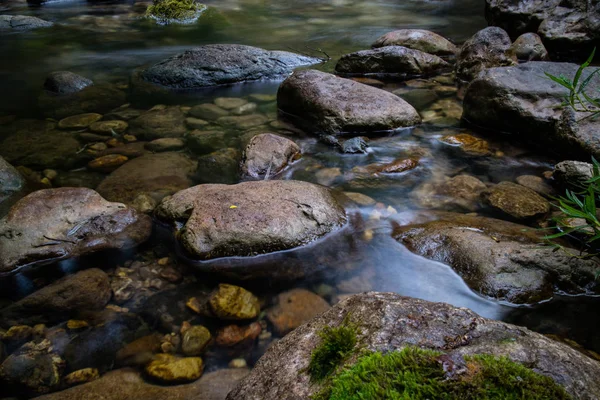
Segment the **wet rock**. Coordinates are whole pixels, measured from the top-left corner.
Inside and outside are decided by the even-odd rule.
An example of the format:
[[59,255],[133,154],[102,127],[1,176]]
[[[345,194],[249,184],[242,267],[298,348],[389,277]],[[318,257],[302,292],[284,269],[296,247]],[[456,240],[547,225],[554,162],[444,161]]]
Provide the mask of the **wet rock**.
[[202,155],[214,152],[222,149],[226,147],[226,132],[219,130],[212,130],[208,131],[200,130],[195,130],[186,135],[186,142],[189,148],[196,154]]
[[376,49],[360,51],[342,56],[335,67],[336,72],[346,74],[391,74],[414,75],[430,75],[448,67],[450,65],[437,56],[420,51],[400,46],[388,46]]
[[[115,143],[114,142],[115,146],[106,149],[97,154],[100,156],[104,156],[114,154],[118,154],[130,158],[135,158],[147,154],[151,153],[145,149],[146,142],[134,142],[125,144],[121,143]],[[113,144],[111,140],[105,142],[110,145]]]
[[530,175],[523,175],[516,178],[516,182],[520,185],[528,188],[546,197],[551,196],[556,194],[554,188],[550,185],[542,178],[538,176]]
[[55,390],[59,387],[62,373],[64,369],[64,362],[58,355],[51,352],[50,349],[51,344],[47,339],[37,344],[33,342],[29,342],[16,352],[10,355],[0,366],[0,381],[5,389],[12,388],[17,392],[32,395],[37,395],[49,392]]
[[250,114],[252,115],[232,116],[226,116],[218,118],[216,122],[221,125],[228,128],[232,128],[240,130],[247,130],[259,126],[266,124],[268,122],[268,118],[266,116],[259,114]]
[[577,250],[567,248],[567,252],[556,251],[550,246],[543,246],[541,238],[542,234],[524,226],[490,218],[468,216],[460,214],[444,214],[439,221],[398,227],[394,232],[394,237],[411,251],[430,259],[450,265],[465,281],[474,290],[486,296],[515,303],[534,303],[551,298],[554,290],[563,290],[569,293],[587,293],[600,290],[592,278],[594,261],[575,258],[566,253],[578,254]]
[[91,124],[89,128],[92,132],[103,135],[109,136],[115,134],[120,134],[124,132],[128,129],[129,124],[125,121],[119,120],[111,120],[107,121],[98,121]]
[[1,203],[23,190],[25,185],[25,180],[17,170],[0,156],[0,203]]
[[163,383],[173,384],[193,382],[201,377],[204,367],[202,359],[198,357],[194,357],[178,358],[174,356],[166,354],[157,354],[154,360],[147,365],[145,369],[146,374],[153,379]]
[[241,327],[237,325],[228,325],[218,330],[215,340],[217,346],[228,348],[233,350],[234,352],[246,350],[252,346],[261,333],[262,328],[259,322],[255,322],[247,326]]
[[488,354],[507,357],[553,379],[575,398],[590,400],[600,395],[600,384],[596,378],[600,371],[600,363],[567,346],[527,329],[498,321],[486,319],[465,308],[457,308],[444,303],[433,303],[396,294],[372,292],[353,296],[335,306],[329,311],[302,326],[271,346],[249,375],[228,394],[227,400],[244,399],[272,400],[284,398],[303,399],[311,398],[322,389],[323,385],[310,380],[308,369],[312,353],[322,342],[318,334],[327,326],[336,327],[348,322],[358,326],[358,339],[360,344],[343,365],[354,365],[361,350],[387,352],[413,346],[444,352],[450,359],[479,354]]
[[500,27],[507,31],[511,37],[515,38],[520,35],[529,32],[536,32],[541,22],[549,16],[553,9],[558,6],[561,0],[532,0],[520,3],[501,0],[486,0],[486,8],[485,13],[488,24]]
[[200,379],[192,383],[172,386],[165,386],[152,384],[145,381],[139,372],[132,369],[119,369],[108,373],[95,381],[56,393],[40,397],[39,400],[115,400],[143,398],[145,400],[223,400],[236,383],[248,374],[248,369],[224,369],[204,374]]
[[381,165],[375,165],[371,167],[367,165],[367,170],[371,171],[375,173],[399,173],[411,170],[416,168],[419,164],[419,160],[414,158],[408,158],[404,159],[399,159],[387,164]]
[[102,115],[95,113],[85,113],[87,114],[82,114],[70,116],[59,121],[58,126],[61,129],[66,129],[64,130],[72,129],[77,130],[81,129],[85,129],[93,123],[101,119]]
[[132,135],[148,140],[152,140],[160,138],[181,137],[188,131],[185,122],[185,116],[179,107],[175,106],[162,109],[153,109],[141,115],[137,118],[129,121],[130,128],[129,131]]
[[546,214],[550,211],[550,205],[548,201],[531,189],[514,183],[505,181],[495,185],[482,193],[482,197],[485,202],[491,206],[517,219],[526,219],[536,217],[540,217]]
[[38,99],[38,104],[44,115],[59,120],[69,116],[87,113],[97,113],[104,114],[122,105],[126,102],[126,92],[113,85],[100,84],[87,87],[77,92],[68,94],[58,94],[47,91],[43,92]]
[[194,106],[190,109],[189,114],[196,118],[203,120],[210,121],[215,121],[218,119],[229,115],[228,111],[214,104],[207,103]]
[[346,140],[341,143],[341,150],[343,153],[350,154],[366,153],[368,147],[369,147],[367,143],[366,138],[360,137],[356,137]]
[[255,113],[259,106],[255,103],[249,103],[242,105],[231,110],[232,115],[238,115],[238,116]]
[[415,109],[403,100],[391,93],[353,81],[315,70],[306,70],[295,73],[281,84],[278,91],[278,107],[305,128],[313,131],[333,134],[340,133],[351,133],[385,131],[415,125],[420,122],[420,118]]
[[439,97],[435,90],[427,88],[417,89],[410,89],[409,90],[401,89],[393,92],[406,101],[418,110],[422,110],[431,104],[439,100]]
[[91,161],[87,165],[89,169],[97,171],[109,173],[115,170],[127,162],[129,159],[125,156],[118,154],[113,154],[99,157]]
[[118,365],[127,366],[145,365],[153,359],[153,355],[161,351],[161,342],[162,338],[160,334],[154,334],[144,336],[129,343],[119,350],[116,354],[116,361]]
[[201,355],[211,341],[211,335],[209,330],[203,326],[197,325],[189,328],[183,334],[181,346],[183,354],[187,356],[197,356]]
[[459,148],[466,154],[472,156],[485,156],[491,154],[488,146],[488,142],[482,139],[473,136],[468,134],[452,134],[450,135],[443,136],[440,140],[445,143],[455,146]]
[[165,152],[163,153],[145,155],[130,161],[112,173],[100,183],[97,189],[100,194],[109,200],[131,204],[139,194],[146,194],[157,201],[180,190],[191,186],[192,182],[189,177],[196,169],[196,163],[183,153]]
[[151,151],[156,152],[175,151],[183,149],[185,147],[185,143],[182,139],[178,138],[159,138],[161,139],[156,139],[148,143],[146,143],[145,148]]
[[190,117],[186,118],[185,122],[187,126],[191,129],[202,129],[211,123],[202,119]]
[[295,289],[282,293],[278,297],[277,305],[267,310],[266,315],[267,319],[273,326],[276,333],[281,336],[284,336],[304,323],[318,315],[326,311],[330,308],[329,304],[322,298],[314,293],[304,289]]
[[209,300],[210,307],[214,314],[219,318],[227,320],[237,320],[252,319],[257,317],[260,311],[259,299],[250,292],[238,286],[226,284],[219,284],[218,288],[212,295]]
[[61,171],[60,173],[52,183],[57,187],[86,187],[91,189],[96,188],[101,181],[105,178],[105,175],[100,173],[84,170],[78,171]]
[[372,47],[377,48],[387,46],[401,46],[440,56],[444,56],[455,55],[458,49],[455,45],[443,37],[433,32],[419,29],[402,29],[385,34],[376,40]]
[[259,103],[266,103],[275,102],[276,100],[276,96],[274,95],[269,94],[265,94],[255,93],[257,94],[252,94],[248,96],[251,101]]
[[570,188],[576,190],[580,190],[586,187],[589,180],[593,178],[593,164],[579,161],[563,161],[555,165],[552,177],[564,188]]
[[322,60],[282,51],[269,51],[254,47],[232,44],[217,44],[197,47],[162,61],[134,75],[131,81],[134,89],[143,84],[151,84],[170,89],[196,89],[204,87],[279,78],[288,74],[297,67],[319,63]]
[[355,192],[344,192],[345,195],[353,201],[358,204],[364,206],[370,206],[376,204],[376,201],[372,198],[368,196],[361,193]]
[[65,320],[81,311],[100,310],[107,304],[111,297],[111,292],[107,275],[99,269],[89,269],[65,277],[0,310],[1,326],[10,326],[20,324],[26,324],[31,325],[41,323],[50,323]]
[[459,175],[452,178],[447,178],[442,181],[427,182],[419,186],[410,194],[421,207],[427,208],[440,209],[474,211],[478,208],[481,193],[487,188],[485,184],[475,177],[467,175]]
[[508,52],[511,45],[511,41],[507,33],[499,27],[488,27],[478,32],[463,44],[457,56],[456,70],[456,74],[458,78],[466,81],[470,81],[476,78],[480,72],[486,69],[494,67],[508,66],[516,64],[516,57]]
[[89,86],[93,85],[93,82],[89,79],[68,71],[56,71],[50,73],[46,78],[44,85],[44,89],[57,94],[70,94],[75,93]]
[[246,179],[253,179],[255,180],[264,179],[267,174],[269,179],[283,171],[291,162],[301,157],[301,151],[298,145],[289,139],[273,134],[267,133],[257,135],[252,138],[246,147],[242,158],[241,165],[242,177]]
[[0,15],[0,31],[26,31],[35,29],[52,27],[54,25],[53,23],[36,17],[23,15]]
[[108,202],[93,190],[85,188],[58,188],[41,190],[32,193],[17,202],[5,217],[0,220],[0,274],[12,273],[26,266],[76,257],[98,251],[110,249],[126,249],[134,247],[148,239],[151,232],[152,224],[149,218],[122,204]]
[[346,212],[329,189],[305,182],[295,181],[257,181],[228,186],[224,185],[200,185],[177,193],[159,205],[156,215],[166,222],[185,221],[185,227],[177,228],[180,242],[190,255],[198,259],[207,259],[231,256],[246,256],[252,254],[260,254],[302,246],[338,229],[346,223]]
[[[493,68],[485,71],[469,85],[465,94],[463,119],[475,125],[495,131],[513,133],[520,139],[542,147],[565,157],[572,155],[589,158],[590,154],[600,157],[600,143],[594,135],[596,121],[588,121],[590,124],[586,129],[578,130],[576,121],[582,117],[573,118],[570,130],[558,130],[563,112],[569,112],[560,105],[569,91],[544,76],[546,72],[555,76],[573,77],[578,67],[576,64],[548,62],[529,62],[515,67]],[[600,88],[593,78],[587,90],[592,93]],[[582,74],[581,79],[585,79],[594,71],[592,67]]]
[[228,110],[232,110],[240,107],[243,106],[249,102],[245,99],[239,98],[226,98],[220,97],[222,98],[216,98],[214,101],[215,105],[222,108],[223,109]]
[[529,32],[519,36],[511,46],[509,51],[513,53],[517,58],[518,60],[527,61],[545,61],[549,59],[548,53],[539,35]]
[[100,375],[98,369],[94,368],[86,368],[72,372],[64,377],[63,382],[64,386],[70,387],[91,382],[95,380],[99,379]]
[[214,152],[210,154],[202,156],[197,159],[198,166],[197,171],[195,176],[195,180],[201,183],[215,183],[232,184],[238,182],[238,173],[241,156],[240,152],[233,148],[226,148]]

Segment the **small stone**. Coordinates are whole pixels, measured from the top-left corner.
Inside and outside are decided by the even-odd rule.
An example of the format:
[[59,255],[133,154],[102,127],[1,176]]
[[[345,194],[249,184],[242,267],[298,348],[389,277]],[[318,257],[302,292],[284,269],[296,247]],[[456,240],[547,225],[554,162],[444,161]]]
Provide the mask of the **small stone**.
[[342,152],[349,154],[366,153],[368,146],[366,139],[362,137],[354,137],[356,138],[349,139],[342,142],[341,147]]
[[186,303],[186,306],[193,311],[199,314],[202,314],[205,308],[203,304],[200,301],[200,300],[195,297],[191,297]]
[[256,318],[260,311],[260,307],[258,299],[250,292],[238,286],[227,284],[219,284],[218,288],[209,299],[209,303],[214,314],[221,319],[232,320],[239,320]]
[[185,119],[185,121],[186,125],[191,129],[201,129],[208,125],[210,123],[202,119],[190,117],[189,117]]
[[181,339],[179,335],[174,333],[164,335],[162,339],[161,348],[164,353],[176,353],[180,347],[181,343]]
[[95,380],[99,378],[100,376],[98,369],[94,368],[87,368],[75,371],[69,374],[64,377],[63,382],[67,387],[71,387],[77,385],[90,382]]
[[145,371],[150,377],[162,383],[172,384],[179,383],[185,383],[195,381],[201,377],[203,370],[203,362],[201,358],[197,357],[178,358],[174,356],[166,354],[157,354],[154,360],[146,366]]
[[124,144],[124,143],[115,138],[112,138],[105,142],[109,147],[114,147],[112,148],[123,146]]
[[161,138],[152,141],[146,144],[145,148],[151,151],[156,152],[175,151],[183,149],[185,147],[185,143],[182,139],[178,138]]
[[252,94],[247,97],[252,101],[260,103],[267,103],[276,101],[276,95],[266,94]]
[[324,168],[320,170],[315,174],[318,183],[324,186],[329,186],[334,183],[335,180],[342,175],[340,168]]
[[371,206],[375,204],[376,202],[374,199],[368,196],[361,193],[355,192],[344,192],[344,194],[357,204],[364,206]]
[[259,336],[263,330],[259,322],[255,322],[245,327],[241,327],[237,325],[229,325],[220,329],[217,333],[215,341],[216,344],[221,347],[234,347],[243,348],[250,347]]
[[89,327],[89,323],[87,321],[81,320],[69,320],[67,323],[67,328],[71,330],[77,330]]
[[93,123],[101,119],[103,115],[95,113],[86,113],[72,116],[65,118],[59,121],[58,126],[61,129],[84,129],[88,127]]
[[131,203],[131,206],[140,212],[148,214],[152,212],[157,207],[158,203],[154,198],[149,195],[145,193],[140,193],[142,194],[137,195]]
[[455,135],[447,135],[441,138],[442,142],[459,147],[468,155],[477,156],[482,156],[489,155],[490,153],[487,141],[480,139],[468,134],[457,134]]
[[119,365],[144,365],[151,361],[155,353],[158,353],[161,349],[162,336],[158,334],[152,334],[137,339],[129,343],[117,352],[116,359]]
[[177,283],[181,281],[183,277],[181,273],[175,269],[171,267],[167,267],[167,268],[162,269],[159,274],[161,278],[171,283]]
[[88,146],[87,149],[90,150],[90,153],[94,153],[105,150],[109,147],[105,144],[107,143],[98,142],[100,143],[94,143]]
[[126,276],[122,277],[116,277],[111,280],[110,285],[112,289],[113,293],[113,300],[118,304],[122,304],[131,299],[133,296],[135,288],[134,287],[134,283],[132,279]]
[[32,335],[33,334],[34,339],[41,339],[45,337],[47,332],[47,328],[45,324],[38,324],[33,327]]
[[47,188],[53,187],[52,186],[51,181],[47,178],[45,177],[40,180],[40,182],[41,184]]
[[295,289],[282,293],[278,297],[278,301],[277,305],[269,309],[266,314],[268,320],[273,324],[275,332],[281,336],[285,335],[301,325],[305,322],[326,311],[330,308],[329,304],[322,298],[314,293],[304,289]]
[[244,99],[240,98],[216,98],[214,101],[215,105],[222,108],[226,110],[231,110],[242,106],[248,103],[248,101]]
[[237,358],[232,360],[231,360],[228,365],[231,368],[245,368],[247,367],[247,363],[245,359],[241,358]]
[[130,143],[137,142],[137,137],[133,135],[126,134],[122,136],[124,137],[123,138],[126,143]]
[[115,170],[122,165],[126,163],[129,159],[128,157],[118,154],[110,154],[94,159],[88,163],[88,168],[94,170],[102,172],[111,172]]
[[127,122],[120,120],[111,120],[109,121],[99,121],[92,123],[89,127],[90,131],[99,134],[109,136],[115,133],[120,134],[127,130],[129,126]]
[[235,116],[225,116],[217,119],[217,123],[225,127],[238,129],[245,130],[266,124],[268,120],[266,116],[259,114],[249,114],[251,115]]
[[27,342],[31,338],[33,334],[33,330],[30,326],[24,325],[17,325],[9,328],[9,330],[2,334],[0,338],[3,341],[8,344],[14,344]]
[[158,265],[163,266],[165,266],[169,264],[169,257],[164,257],[158,260],[157,261]]
[[361,77],[352,77],[351,79],[357,82],[371,86],[378,88],[383,88],[385,85],[385,83],[379,80],[371,78]]
[[44,177],[52,181],[53,180],[58,176],[58,172],[56,170],[50,169],[45,169],[43,172]]
[[192,107],[189,113],[193,117],[209,121],[214,121],[222,117],[229,115],[228,111],[216,105],[207,103],[208,104],[203,104]]
[[201,354],[207,347],[211,340],[211,335],[209,330],[203,326],[197,325],[198,326],[193,326],[187,329],[183,335],[182,346],[182,353],[187,356],[197,356]]
[[547,196],[551,196],[555,194],[554,188],[546,182],[540,177],[532,175],[523,175],[516,178],[516,182],[521,185],[533,190],[542,195]]
[[396,160],[391,163],[383,165],[384,166],[379,167],[377,172],[386,173],[399,173],[411,170],[417,167],[419,163],[419,159],[410,158],[402,159]]
[[231,110],[232,115],[243,115],[250,114],[256,111],[258,107],[259,106],[255,103],[248,103],[238,107],[237,107]]
[[534,191],[523,186],[510,182],[504,181],[490,188],[482,193],[482,197],[487,204],[504,212],[515,218],[522,219],[545,215],[550,211],[550,206],[549,202]]

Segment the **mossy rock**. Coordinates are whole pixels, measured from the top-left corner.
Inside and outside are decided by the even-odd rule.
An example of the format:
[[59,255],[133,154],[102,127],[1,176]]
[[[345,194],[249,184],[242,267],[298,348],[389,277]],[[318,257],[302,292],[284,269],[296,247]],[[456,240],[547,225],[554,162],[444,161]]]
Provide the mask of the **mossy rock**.
[[146,17],[156,20],[159,24],[184,23],[190,23],[195,21],[207,8],[205,5],[193,0],[154,0],[152,5],[148,6],[146,13]]

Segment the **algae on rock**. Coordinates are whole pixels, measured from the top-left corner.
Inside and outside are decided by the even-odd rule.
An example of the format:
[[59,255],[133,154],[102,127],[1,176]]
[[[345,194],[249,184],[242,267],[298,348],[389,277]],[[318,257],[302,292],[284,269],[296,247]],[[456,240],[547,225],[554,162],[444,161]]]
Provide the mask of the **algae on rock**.
[[146,17],[154,19],[161,24],[180,23],[190,23],[196,20],[207,7],[203,4],[199,3],[194,0],[153,0],[153,4],[149,5],[146,11]]

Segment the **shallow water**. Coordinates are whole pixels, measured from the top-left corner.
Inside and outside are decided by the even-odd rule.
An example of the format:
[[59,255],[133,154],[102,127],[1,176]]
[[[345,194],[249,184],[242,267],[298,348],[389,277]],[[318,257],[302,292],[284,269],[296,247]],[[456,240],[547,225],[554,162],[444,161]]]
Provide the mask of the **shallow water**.
[[[329,262],[327,274],[293,284],[318,291],[327,288],[325,298],[332,303],[349,291],[340,290],[340,283],[358,275],[360,283],[358,290],[392,291],[405,295],[469,308],[486,317],[510,321],[572,339],[598,352],[600,345],[594,337],[599,299],[561,296],[542,305],[519,307],[484,298],[471,290],[449,266],[414,255],[390,237],[392,221],[407,222],[421,209],[410,193],[422,183],[466,172],[489,184],[528,174],[539,176],[551,168],[555,160],[521,147],[502,137],[488,138],[490,155],[470,155],[439,141],[442,136],[460,133],[478,135],[461,125],[459,92],[448,74],[428,81],[388,82],[383,89],[405,94],[429,84],[439,99],[418,109],[426,119],[422,126],[371,138],[369,153],[362,155],[340,154],[310,136],[278,122],[274,101],[259,105],[258,112],[268,117],[269,125],[258,127],[289,136],[302,148],[303,158],[286,171],[282,178],[310,181],[346,191],[366,194],[378,202],[377,206],[362,207],[363,228],[350,232],[348,246],[340,245],[327,255]],[[242,43],[271,49],[294,50],[322,56],[325,52],[333,60],[317,67],[331,72],[339,55],[366,48],[381,34],[399,28],[422,28],[436,31],[459,44],[485,25],[481,0],[429,1],[276,1],[229,0],[205,2],[216,10],[196,24],[181,26],[158,26],[140,18],[147,3],[98,3],[71,1],[53,1],[37,6],[17,1],[2,3],[6,13],[34,15],[61,24],[50,29],[0,36],[0,50],[3,60],[0,66],[0,107],[5,115],[16,114],[18,119],[41,118],[36,108],[37,100],[45,75],[54,70],[68,70],[90,78],[96,83],[112,83],[125,88],[132,69],[155,62],[195,45],[218,43]],[[211,101],[217,97],[243,97],[256,93],[275,94],[279,82],[264,82],[218,89],[207,92],[181,94],[168,99],[148,100],[139,108],[147,109],[161,100],[181,105],[192,105]],[[85,267],[97,264],[110,271],[132,259],[171,256],[173,260],[176,248],[167,246],[159,252],[152,250],[164,239],[156,237],[136,254],[87,260]],[[10,302],[40,287],[40,277],[32,272],[1,281],[0,286]],[[398,174],[379,176],[365,172],[364,166],[418,156],[420,165],[414,170]],[[283,288],[268,281],[248,284],[254,292],[268,299]],[[64,263],[48,275],[47,281],[82,267],[84,263]],[[0,139],[14,134],[9,123],[0,128]],[[189,280],[204,283],[216,278],[201,274]],[[229,137],[237,137],[250,131],[232,128]],[[193,267],[180,266],[186,274],[193,275]],[[228,146],[239,146],[239,139],[229,141]],[[205,182],[220,178],[203,176]],[[222,365],[215,361],[208,369]],[[494,215],[488,211],[480,210],[483,215]],[[571,313],[574,303],[578,313]]]

